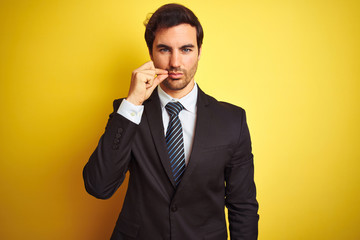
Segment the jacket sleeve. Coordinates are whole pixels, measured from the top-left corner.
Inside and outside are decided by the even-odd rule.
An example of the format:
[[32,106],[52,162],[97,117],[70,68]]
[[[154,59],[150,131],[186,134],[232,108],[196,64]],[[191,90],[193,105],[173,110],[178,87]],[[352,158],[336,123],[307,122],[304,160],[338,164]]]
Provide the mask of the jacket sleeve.
[[116,112],[122,100],[114,100],[114,111],[110,114],[108,122],[104,133],[101,137],[95,151],[93,152],[83,170],[83,176],[85,187],[88,193],[97,198],[105,199],[110,198],[122,183],[123,182],[131,160],[131,144],[136,132],[138,126]]
[[228,210],[228,215],[230,234],[231,240],[252,240],[257,239],[258,233],[258,203],[256,199],[256,189],[254,181],[254,167],[250,136],[246,120],[245,111],[241,108],[241,128],[238,142],[234,149],[233,155],[231,160],[226,167],[225,172],[226,190],[225,203]]

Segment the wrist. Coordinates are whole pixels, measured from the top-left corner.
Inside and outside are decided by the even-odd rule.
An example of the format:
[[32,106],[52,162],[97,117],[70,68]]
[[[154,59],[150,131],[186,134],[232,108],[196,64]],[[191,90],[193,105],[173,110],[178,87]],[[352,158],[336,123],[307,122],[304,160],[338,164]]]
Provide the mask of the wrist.
[[137,106],[143,105],[142,104],[143,102],[138,100],[135,98],[131,96],[128,96],[126,99],[127,101]]

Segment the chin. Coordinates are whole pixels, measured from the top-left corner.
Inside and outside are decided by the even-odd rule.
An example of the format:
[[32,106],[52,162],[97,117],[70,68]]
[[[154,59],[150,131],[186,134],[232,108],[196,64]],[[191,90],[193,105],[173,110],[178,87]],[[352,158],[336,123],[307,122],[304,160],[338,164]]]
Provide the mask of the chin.
[[175,91],[177,90],[181,90],[185,88],[189,83],[184,80],[180,79],[171,79],[167,78],[167,79],[163,81],[163,84],[167,89]]

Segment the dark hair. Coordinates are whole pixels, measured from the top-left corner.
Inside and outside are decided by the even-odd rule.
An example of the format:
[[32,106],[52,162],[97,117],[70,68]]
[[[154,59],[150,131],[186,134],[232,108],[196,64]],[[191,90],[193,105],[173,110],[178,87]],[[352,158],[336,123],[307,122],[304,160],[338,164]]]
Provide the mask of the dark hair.
[[146,28],[145,33],[145,38],[150,54],[152,54],[153,43],[155,38],[155,34],[158,29],[163,28],[168,28],[179,25],[185,23],[189,24],[196,28],[197,36],[197,40],[198,50],[201,47],[203,39],[203,30],[201,25],[198,19],[192,11],[184,6],[177,4],[167,4],[162,6],[155,11],[150,18],[147,18],[144,23]]

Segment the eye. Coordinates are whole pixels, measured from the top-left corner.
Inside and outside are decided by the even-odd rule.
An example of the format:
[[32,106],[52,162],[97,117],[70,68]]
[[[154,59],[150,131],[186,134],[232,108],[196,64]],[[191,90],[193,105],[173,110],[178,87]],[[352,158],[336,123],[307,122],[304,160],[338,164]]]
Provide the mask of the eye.
[[186,53],[193,51],[192,50],[191,48],[190,48],[185,48],[181,50]]
[[158,51],[163,52],[169,52],[169,49],[165,48],[162,48]]

